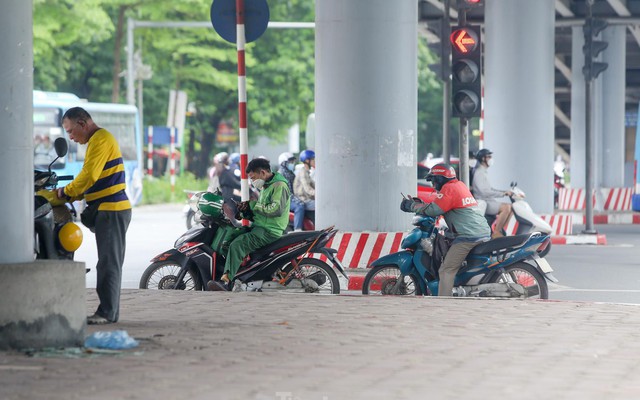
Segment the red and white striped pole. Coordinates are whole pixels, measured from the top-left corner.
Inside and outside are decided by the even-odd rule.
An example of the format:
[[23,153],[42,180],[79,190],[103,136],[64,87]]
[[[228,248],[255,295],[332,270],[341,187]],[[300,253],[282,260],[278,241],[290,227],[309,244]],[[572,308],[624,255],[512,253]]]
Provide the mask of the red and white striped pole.
[[170,174],[171,192],[174,193],[175,189],[175,180],[176,182],[175,173],[175,154],[176,150],[175,145],[175,140],[176,128],[171,126],[170,131]]
[[149,125],[148,130],[148,146],[147,167],[147,173],[149,177],[153,177],[153,127]]
[[[246,71],[245,66],[245,48],[246,40],[244,18],[245,20],[244,0],[236,0],[236,34],[238,73],[238,110],[240,157],[241,181],[241,201],[249,201],[249,183],[246,169],[248,162],[248,140],[247,117]],[[248,225],[249,221],[243,219],[243,225]]]

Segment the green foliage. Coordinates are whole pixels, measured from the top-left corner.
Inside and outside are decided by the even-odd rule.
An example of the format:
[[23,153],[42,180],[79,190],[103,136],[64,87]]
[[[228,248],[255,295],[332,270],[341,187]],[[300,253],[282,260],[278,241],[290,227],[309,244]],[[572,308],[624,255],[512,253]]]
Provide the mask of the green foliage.
[[[122,75],[114,80],[114,75],[125,70],[126,19],[130,17],[140,21],[209,21],[211,0],[39,0],[33,0],[34,18],[34,89],[71,92],[92,101],[110,102],[113,94],[120,103],[125,101],[125,83]],[[144,125],[166,125],[168,97],[171,89],[184,90],[196,107],[197,113],[188,119],[185,137],[193,141],[187,152],[187,167],[197,176],[204,176],[213,154],[229,148],[216,146],[215,133],[220,121],[229,121],[237,128],[237,57],[235,44],[226,42],[211,28],[136,28],[135,33],[135,50],[141,52],[143,63],[152,67],[153,77],[144,81]],[[307,117],[314,109],[314,31],[310,29],[268,29],[262,37],[246,46],[249,136],[252,142],[263,135],[282,142],[286,141],[288,128],[298,122],[304,131]],[[441,153],[442,119],[442,85],[426,66],[434,61],[425,44],[420,39],[419,54],[418,156],[423,159],[427,152]],[[269,0],[271,21],[313,22],[315,18],[315,0]],[[124,24],[119,27],[119,16],[123,17]],[[114,82],[120,86],[121,90],[115,89]]]
[[190,173],[186,173],[176,178],[176,183],[173,193],[171,190],[171,185],[169,177],[165,177],[149,179],[145,179],[143,186],[143,195],[141,204],[181,203],[186,201],[187,198],[183,190],[187,190],[206,191],[208,184],[208,179],[199,179]]

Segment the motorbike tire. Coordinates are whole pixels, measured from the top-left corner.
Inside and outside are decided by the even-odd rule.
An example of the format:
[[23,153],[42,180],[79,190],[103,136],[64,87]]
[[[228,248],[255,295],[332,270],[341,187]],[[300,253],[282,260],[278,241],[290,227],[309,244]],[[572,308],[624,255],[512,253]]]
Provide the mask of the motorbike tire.
[[[139,289],[171,290],[175,289],[175,285],[180,278],[181,266],[173,261],[170,260],[153,263],[144,271],[140,280]],[[203,285],[199,275],[191,268],[189,268],[182,280],[182,284],[179,290],[203,290]]]
[[186,215],[186,225],[187,229],[191,229],[192,227],[195,223],[195,213],[193,210],[189,209]]
[[[340,282],[333,268],[325,262],[314,258],[304,258],[298,263],[298,268],[303,271],[306,269],[317,270],[305,276],[305,278],[314,280],[320,288],[325,288],[324,290],[328,291],[332,294],[340,294]],[[289,265],[283,269],[287,274],[293,266]],[[330,287],[326,287],[327,283],[331,285]]]
[[[420,288],[418,277],[411,275],[405,276],[405,284],[401,287],[402,291],[401,293],[390,293],[389,291],[397,281],[397,279],[400,275],[400,269],[395,265],[379,265],[369,270],[369,271],[365,277],[362,288],[362,295],[422,295],[421,286]],[[387,276],[383,278],[376,278],[387,270],[394,275],[392,276]],[[413,290],[406,290],[410,287],[407,281],[408,279],[413,286]],[[380,290],[372,290],[378,286],[380,286]]]
[[[521,284],[526,288],[528,293],[527,298],[538,295],[540,299],[548,299],[548,286],[546,280],[536,267],[524,262],[518,262],[504,268],[505,273],[509,275],[514,282]],[[490,283],[504,283],[501,274],[496,274]],[[527,285],[532,278],[535,285],[537,282],[537,289],[533,286]]]

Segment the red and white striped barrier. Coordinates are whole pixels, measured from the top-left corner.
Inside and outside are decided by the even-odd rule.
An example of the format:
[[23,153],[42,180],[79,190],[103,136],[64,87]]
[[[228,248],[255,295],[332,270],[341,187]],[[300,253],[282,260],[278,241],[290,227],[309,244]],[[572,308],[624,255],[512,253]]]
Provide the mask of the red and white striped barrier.
[[[326,246],[338,250],[337,256],[344,266],[348,268],[365,268],[371,263],[382,256],[394,253],[399,251],[401,242],[403,237],[407,232],[338,232]],[[318,258],[325,260],[324,255]]]
[[[592,196],[592,200],[595,207],[605,211],[631,211],[631,201],[633,193],[633,188],[601,188]],[[561,188],[559,191],[558,209],[562,210],[586,210],[586,194],[585,189]],[[598,198],[597,194],[599,194],[603,204],[598,204]]]
[[[551,225],[552,229],[552,235],[572,235],[573,217],[571,214],[553,214],[551,215],[539,215],[542,219]],[[517,220],[512,216],[507,224],[505,228],[506,233],[511,236],[516,234],[519,224]]]

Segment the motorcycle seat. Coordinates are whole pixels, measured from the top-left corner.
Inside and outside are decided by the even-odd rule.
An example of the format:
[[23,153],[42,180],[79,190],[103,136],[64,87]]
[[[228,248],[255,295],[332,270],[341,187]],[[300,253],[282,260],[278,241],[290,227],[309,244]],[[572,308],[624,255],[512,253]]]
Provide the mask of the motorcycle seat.
[[527,241],[531,234],[521,234],[519,235],[502,237],[490,240],[490,241],[482,243],[474,247],[469,254],[484,254],[493,252],[498,250],[502,250],[508,248],[514,248],[520,246]]
[[312,242],[318,235],[318,231],[302,231],[300,232],[292,232],[284,235],[279,239],[272,243],[253,252],[249,254],[250,259],[255,260],[269,254],[275,250],[292,244],[301,242],[306,241]]

